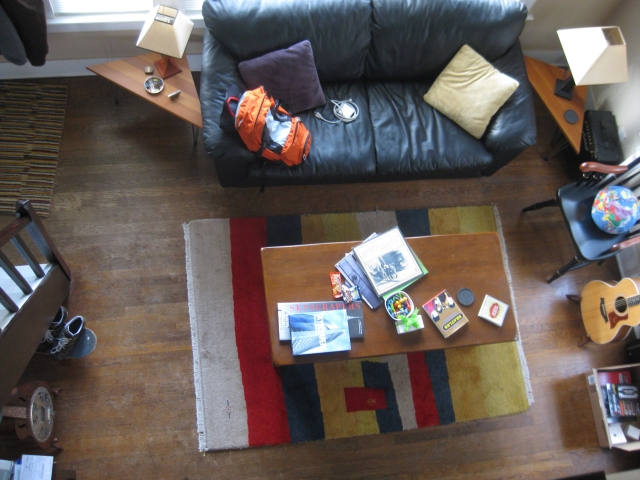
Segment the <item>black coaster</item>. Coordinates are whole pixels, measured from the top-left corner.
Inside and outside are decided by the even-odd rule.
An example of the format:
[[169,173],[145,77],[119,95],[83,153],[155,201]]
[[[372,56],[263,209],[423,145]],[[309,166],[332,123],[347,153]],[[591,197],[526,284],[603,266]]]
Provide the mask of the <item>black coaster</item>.
[[573,124],[577,123],[578,119],[578,114],[573,110],[569,109],[564,112],[564,118],[569,124]]
[[461,288],[457,293],[457,298],[459,303],[463,306],[470,306],[474,301],[475,297],[473,293],[470,289],[466,288]]

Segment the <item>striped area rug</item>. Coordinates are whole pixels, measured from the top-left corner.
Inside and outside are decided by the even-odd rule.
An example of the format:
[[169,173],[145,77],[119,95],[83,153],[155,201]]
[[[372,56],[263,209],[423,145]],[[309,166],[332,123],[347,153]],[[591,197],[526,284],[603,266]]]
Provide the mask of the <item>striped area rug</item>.
[[16,201],[27,198],[41,217],[48,217],[54,185],[67,101],[67,86],[62,86],[0,82],[0,214],[15,214]]
[[381,232],[397,224],[406,236],[500,230],[497,212],[490,206],[388,212],[197,220],[184,225],[190,317],[191,321],[199,446],[201,451],[218,450],[393,432],[525,412],[533,400],[526,364],[519,341],[488,345],[374,358],[282,367],[277,369],[272,366],[260,258],[260,247],[363,239],[374,231]]

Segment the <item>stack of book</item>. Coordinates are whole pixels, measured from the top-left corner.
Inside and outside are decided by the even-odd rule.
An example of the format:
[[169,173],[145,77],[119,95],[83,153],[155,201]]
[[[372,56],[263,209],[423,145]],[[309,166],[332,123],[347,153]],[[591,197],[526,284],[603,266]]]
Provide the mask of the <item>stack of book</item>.
[[429,272],[424,266],[407,243],[397,226],[381,234],[374,234],[357,246],[335,265],[336,269],[341,273],[349,286],[358,286],[362,298],[370,308],[375,309],[383,303],[383,299],[397,291],[402,290]]

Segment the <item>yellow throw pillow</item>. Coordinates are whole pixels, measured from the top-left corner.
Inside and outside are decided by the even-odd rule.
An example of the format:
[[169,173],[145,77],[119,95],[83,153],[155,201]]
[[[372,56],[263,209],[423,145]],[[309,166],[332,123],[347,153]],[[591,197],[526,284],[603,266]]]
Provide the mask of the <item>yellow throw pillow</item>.
[[464,45],[441,73],[423,98],[431,106],[452,120],[476,138],[481,138],[491,118],[520,85],[516,80],[498,71],[468,45]]

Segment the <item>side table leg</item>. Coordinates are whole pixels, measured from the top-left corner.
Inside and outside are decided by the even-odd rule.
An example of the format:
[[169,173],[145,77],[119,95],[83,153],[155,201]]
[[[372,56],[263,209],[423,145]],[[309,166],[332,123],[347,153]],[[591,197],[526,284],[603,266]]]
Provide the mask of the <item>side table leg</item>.
[[115,104],[118,105],[119,105],[118,89],[113,83],[109,82],[110,87],[113,95]]
[[200,130],[199,128],[193,125],[192,126],[193,140],[193,145],[196,146],[198,141],[199,130]]
[[550,157],[552,157],[558,154],[570,145],[567,139],[563,137],[551,152],[543,158],[546,162]]

